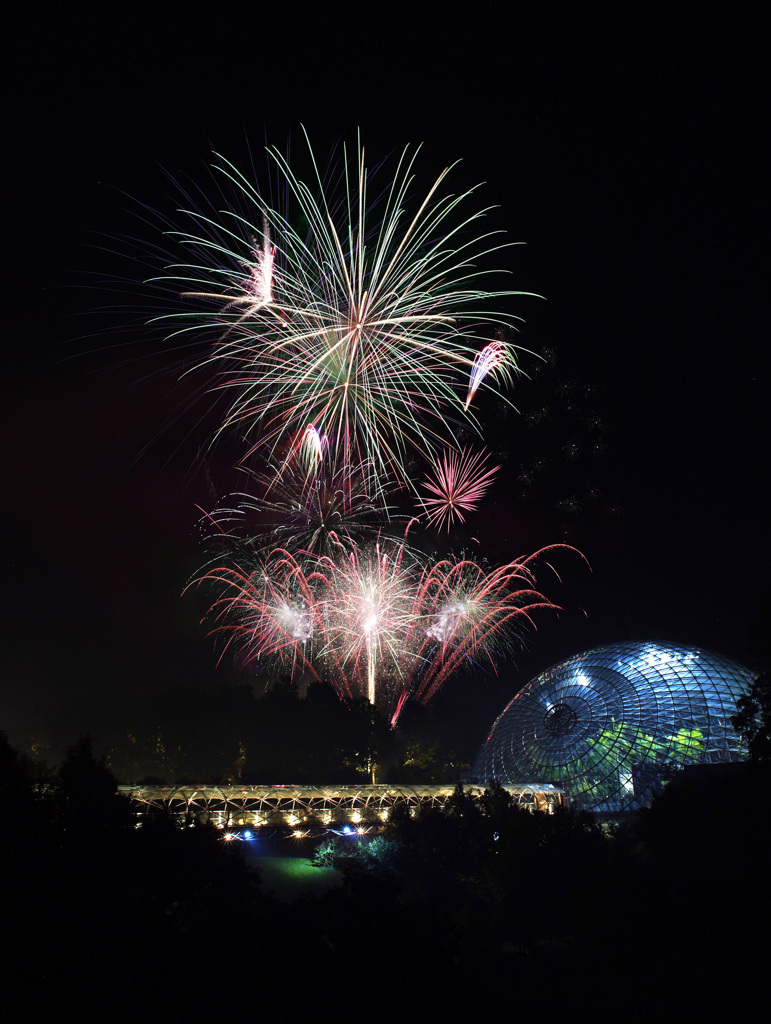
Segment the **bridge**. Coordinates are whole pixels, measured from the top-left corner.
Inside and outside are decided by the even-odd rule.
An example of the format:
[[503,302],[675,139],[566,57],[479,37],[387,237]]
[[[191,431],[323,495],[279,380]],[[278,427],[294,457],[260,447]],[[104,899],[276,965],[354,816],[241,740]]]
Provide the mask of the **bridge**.
[[[454,785],[387,786],[383,785],[321,786],[183,786],[170,787],[120,786],[120,792],[129,797],[140,817],[154,807],[213,824],[219,828],[288,828],[301,831],[350,826],[362,829],[382,828],[397,806],[406,807],[412,816],[423,806],[443,808],[456,789]],[[563,791],[552,784],[508,784],[505,788],[517,805],[532,811],[551,813],[568,800]],[[485,787],[467,784],[463,792],[476,800],[482,796]]]

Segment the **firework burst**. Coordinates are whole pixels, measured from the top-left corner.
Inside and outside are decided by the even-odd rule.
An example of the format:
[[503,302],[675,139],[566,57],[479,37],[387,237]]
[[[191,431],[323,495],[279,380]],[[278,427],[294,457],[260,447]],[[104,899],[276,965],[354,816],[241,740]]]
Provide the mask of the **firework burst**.
[[340,558],[320,566],[326,584],[321,603],[325,644],[322,653],[328,673],[337,689],[347,697],[362,695],[373,704],[388,707],[414,671],[419,650],[419,582],[423,569],[401,545],[378,544],[368,550],[344,552]]
[[239,651],[244,663],[278,664],[296,676],[329,681],[345,701],[363,696],[386,713],[394,726],[407,700],[429,701],[450,675],[465,665],[495,671],[496,660],[517,645],[535,610],[558,608],[535,587],[535,566],[563,546],[556,546],[490,571],[467,558],[451,558],[432,564],[399,544],[383,541],[363,550],[341,548],[335,557],[291,554],[279,548],[261,559],[252,571],[239,566],[212,568],[194,582],[215,586],[222,595],[212,606],[213,632],[226,636],[225,648]]
[[315,426],[309,425],[303,433],[300,445],[300,449],[308,470],[309,474],[317,469],[323,457],[325,448],[327,444],[327,438],[321,436]]
[[312,664],[312,639],[316,628],[314,592],[299,562],[288,551],[274,550],[267,558],[259,560],[250,570],[234,565],[212,567],[190,585],[208,585],[220,594],[208,613],[214,624],[212,632],[225,637],[223,655],[233,648],[246,666],[261,660],[271,662],[292,673],[319,679]]
[[[209,307],[183,315],[177,334],[201,333],[212,340],[212,352],[203,364],[215,371],[229,401],[221,430],[235,429],[248,438],[249,452],[263,446],[272,452],[290,436],[301,434],[309,424],[338,451],[341,462],[365,464],[375,476],[390,475],[411,486],[405,458],[409,446],[424,452],[446,433],[447,419],[467,417],[471,398],[487,375],[496,370],[496,387],[508,385],[516,368],[515,347],[502,342],[488,343],[491,326],[511,328],[517,318],[489,309],[489,301],[526,293],[480,288],[478,262],[508,246],[494,232],[478,233],[478,225],[488,209],[468,209],[472,189],[457,196],[441,194],[446,169],[418,203],[411,201],[415,154],[402,153],[392,182],[370,208],[369,176],[362,147],[342,154],[343,199],[338,201],[328,192],[311,151],[312,173],[308,181],[298,178],[278,150],[270,150],[289,197],[286,214],[274,209],[247,178],[220,156],[214,166],[235,190],[237,201],[218,218],[187,210],[195,228],[174,234],[197,260],[168,267],[168,277],[185,297]],[[463,379],[472,377],[464,407],[462,396]],[[301,235],[294,225],[308,226]]]
[[475,393],[488,375],[500,369],[505,373],[509,356],[506,346],[501,342],[494,342],[487,345],[474,358],[471,369],[468,390],[465,403],[464,410],[468,410]]
[[421,602],[424,614],[426,640],[433,642],[432,653],[415,685],[402,697],[402,702],[409,697],[427,703],[447,679],[465,663],[495,670],[496,660],[519,644],[526,628],[536,626],[531,615],[537,610],[559,610],[557,606],[536,588],[536,571],[539,564],[545,564],[557,575],[549,559],[560,551],[581,554],[564,545],[554,545],[491,570],[465,558],[451,558],[440,561],[427,570],[423,578]]
[[454,449],[461,422],[480,432],[472,407],[482,388],[502,394],[518,372],[516,347],[508,341],[518,318],[491,309],[497,301],[527,293],[481,287],[490,275],[481,266],[509,245],[480,227],[487,210],[471,205],[473,189],[457,195],[443,193],[448,168],[417,201],[413,190],[416,153],[404,150],[391,180],[371,202],[370,178],[361,145],[342,152],[338,194],[322,175],[309,146],[311,174],[300,178],[278,150],[270,150],[287,204],[280,211],[228,161],[217,155],[214,168],[232,192],[233,202],[208,214],[190,208],[191,227],[173,234],[189,257],[167,268],[165,278],[187,305],[172,338],[204,338],[212,346],[198,367],[213,375],[226,407],[218,432],[238,433],[245,447],[242,461],[254,488],[205,518],[216,551],[195,584],[215,588],[209,619],[213,630],[248,665],[289,670],[293,677],[327,680],[345,701],[364,697],[387,713],[394,726],[407,700],[429,701],[449,676],[465,665],[494,671],[497,659],[517,645],[535,610],[557,607],[536,587],[536,568],[553,548],[491,570],[462,556],[434,561],[384,532],[395,520],[388,498],[394,490],[411,499],[417,494],[415,460],[422,456],[430,462],[422,519],[447,530],[480,504],[496,472],[485,453]]
[[500,467],[487,468],[488,455],[484,452],[473,453],[469,448],[461,451],[446,450],[439,460],[434,462],[431,473],[422,485],[430,496],[421,499],[429,524],[449,529],[456,517],[461,523],[465,521],[464,514],[477,508]]
[[377,488],[364,467],[351,468],[337,465],[330,460],[316,461],[315,451],[303,443],[292,458],[283,463],[269,464],[262,472],[250,472],[253,493],[237,493],[202,519],[203,533],[215,559],[228,550],[236,557],[245,552],[265,555],[277,546],[298,555],[332,556],[342,549],[350,550],[376,536],[383,530],[382,517],[389,510],[386,488]]

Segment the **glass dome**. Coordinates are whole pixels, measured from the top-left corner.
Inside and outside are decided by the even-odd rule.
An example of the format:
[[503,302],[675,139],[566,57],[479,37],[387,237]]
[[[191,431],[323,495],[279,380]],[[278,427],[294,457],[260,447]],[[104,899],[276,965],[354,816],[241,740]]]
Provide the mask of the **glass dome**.
[[648,802],[669,769],[685,764],[739,761],[744,755],[730,722],[739,697],[746,693],[754,677],[746,668],[722,656],[701,649],[654,642],[631,642],[603,646],[571,658],[547,670],[524,687],[497,718],[475,762],[473,775],[482,783],[494,778],[504,784],[526,781],[549,782],[564,788],[579,806],[606,814],[632,809]]

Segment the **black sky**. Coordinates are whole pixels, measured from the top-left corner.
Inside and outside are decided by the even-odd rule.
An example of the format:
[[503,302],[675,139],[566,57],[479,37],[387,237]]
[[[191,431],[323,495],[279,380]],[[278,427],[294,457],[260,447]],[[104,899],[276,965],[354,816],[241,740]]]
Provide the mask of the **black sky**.
[[[3,463],[5,557],[0,725],[19,743],[40,727],[176,681],[210,681],[216,659],[197,621],[200,606],[179,594],[196,565],[195,506],[210,499],[206,473],[191,471],[202,441],[193,417],[160,434],[172,401],[169,378],[142,379],[167,359],[156,336],[138,328],[139,290],[118,298],[98,290],[98,280],[119,272],[124,233],[160,241],[130,213],[136,201],[170,214],[175,209],[167,173],[203,183],[212,147],[242,163],[265,143],[298,143],[302,123],[322,154],[360,127],[372,160],[421,141],[423,182],[459,157],[458,186],[485,180],[484,200],[501,204],[494,223],[528,244],[512,256],[516,286],[545,295],[548,301],[522,300],[523,344],[554,349],[558,362],[543,387],[595,387],[577,418],[532,386],[522,394],[523,409],[548,402],[552,415],[536,438],[519,421],[500,424],[512,453],[509,482],[489,511],[499,558],[565,538],[579,545],[593,565],[593,576],[571,568],[564,599],[587,610],[541,629],[520,670],[501,673],[501,703],[529,673],[598,642],[635,637],[691,642],[746,658],[749,624],[759,616],[768,577],[768,343],[761,309],[767,132],[762,19],[747,6],[655,5],[479,4],[220,4],[204,10],[181,4],[68,5],[18,15],[8,39],[5,121],[6,289]],[[579,469],[602,496],[569,522],[537,488],[525,502],[513,481],[532,444],[546,457],[553,489],[559,485],[563,445],[594,416],[602,421],[608,452]],[[115,300],[127,302],[126,331],[99,309]]]

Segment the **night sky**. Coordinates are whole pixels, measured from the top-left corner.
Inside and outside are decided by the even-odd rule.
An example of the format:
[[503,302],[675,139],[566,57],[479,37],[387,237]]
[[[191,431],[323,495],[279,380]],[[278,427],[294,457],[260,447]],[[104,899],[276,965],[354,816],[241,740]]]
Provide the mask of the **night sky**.
[[[228,448],[201,460],[210,425],[205,397],[179,416],[173,410],[196,395],[174,383],[178,356],[142,323],[155,298],[142,296],[142,272],[129,256],[165,243],[150,208],[172,219],[177,201],[169,177],[206,186],[211,149],[264,171],[263,144],[300,147],[303,124],[322,158],[360,126],[371,162],[421,142],[420,187],[460,157],[454,187],[486,182],[481,199],[500,206],[490,221],[527,245],[511,251],[512,286],[547,297],[521,300],[511,308],[526,319],[519,341],[551,359],[514,396],[524,416],[486,420],[505,462],[505,476],[471,533],[484,532],[484,554],[507,560],[544,544],[566,540],[583,550],[594,572],[565,561],[562,619],[543,623],[517,668],[508,664],[484,698],[495,712],[535,670],[601,642],[634,638],[693,642],[744,660],[768,590],[768,340],[761,308],[767,131],[761,20],[745,6],[666,5],[478,4],[219,4],[199,11],[185,4],[62,5],[21,15],[9,34],[4,166],[6,221],[2,478],[5,488],[0,724],[19,745],[47,733],[54,751],[115,707],[177,681],[206,684],[239,678],[230,664],[216,668],[216,653],[199,622],[202,602],[180,594],[201,559],[196,509],[233,485]],[[134,287],[114,284],[134,274]]]

